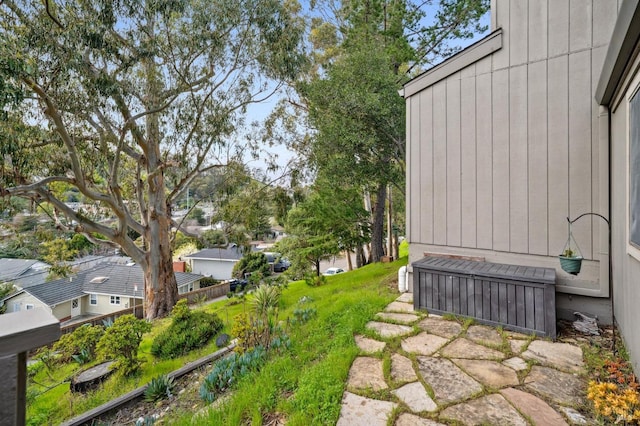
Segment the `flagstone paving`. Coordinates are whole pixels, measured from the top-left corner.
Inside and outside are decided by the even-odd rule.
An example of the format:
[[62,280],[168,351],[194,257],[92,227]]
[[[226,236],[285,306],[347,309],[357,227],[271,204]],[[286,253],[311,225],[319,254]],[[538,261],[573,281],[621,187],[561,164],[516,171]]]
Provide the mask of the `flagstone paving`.
[[536,339],[525,334],[499,330],[483,325],[472,325],[465,328],[460,322],[413,310],[412,295],[405,293],[376,315],[376,320],[366,324],[378,337],[353,336],[361,353],[353,362],[347,381],[347,389],[344,393],[338,426],[382,426],[390,424],[401,426],[488,425],[586,425],[594,422],[578,411],[585,405],[586,380],[581,349],[577,344]]

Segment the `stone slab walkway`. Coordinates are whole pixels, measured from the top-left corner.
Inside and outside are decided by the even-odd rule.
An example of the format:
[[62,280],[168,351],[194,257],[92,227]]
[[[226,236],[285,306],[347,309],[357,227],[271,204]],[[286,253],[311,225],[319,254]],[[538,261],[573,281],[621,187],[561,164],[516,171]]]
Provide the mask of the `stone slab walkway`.
[[413,311],[411,296],[405,293],[375,316],[375,320],[367,324],[368,336],[353,336],[361,352],[353,362],[346,385],[338,425],[394,426],[425,425],[523,425],[544,426],[594,424],[591,419],[580,413],[586,402],[585,390],[587,382],[581,348],[575,343],[555,342],[481,325],[464,326],[458,321]]

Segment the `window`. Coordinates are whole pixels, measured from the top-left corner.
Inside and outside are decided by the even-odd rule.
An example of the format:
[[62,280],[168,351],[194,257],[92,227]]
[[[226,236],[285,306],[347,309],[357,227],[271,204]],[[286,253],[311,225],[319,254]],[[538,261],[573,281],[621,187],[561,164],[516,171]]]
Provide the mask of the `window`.
[[628,208],[627,212],[628,248],[628,252],[640,260],[640,90],[636,89],[629,99],[629,128],[628,153],[628,180],[627,184]]
[[26,304],[25,306],[26,310],[30,310],[34,309],[34,305],[32,304]]
[[72,302],[72,309],[77,309],[79,305],[78,299],[73,299]]
[[110,304],[113,305],[120,305],[120,296],[110,296]]
[[20,307],[21,306],[19,302],[15,302],[13,305],[13,312],[19,312],[21,310]]
[[90,305],[96,306],[98,304],[97,295],[95,294],[90,294]]

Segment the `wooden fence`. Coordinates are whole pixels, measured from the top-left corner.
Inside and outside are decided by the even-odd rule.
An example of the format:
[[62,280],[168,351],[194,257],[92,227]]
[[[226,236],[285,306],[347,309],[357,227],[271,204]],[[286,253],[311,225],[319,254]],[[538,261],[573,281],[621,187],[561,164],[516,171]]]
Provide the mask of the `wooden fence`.
[[[61,327],[61,334],[66,334],[72,332],[79,327],[86,324],[95,325],[103,325],[103,321],[114,321],[121,316],[134,313],[137,318],[143,318],[143,305],[136,305],[136,306],[99,316],[89,318],[83,321]],[[230,291],[230,286],[229,281],[219,284],[179,295],[178,300],[187,298],[189,305],[204,300],[209,300],[224,296]]]

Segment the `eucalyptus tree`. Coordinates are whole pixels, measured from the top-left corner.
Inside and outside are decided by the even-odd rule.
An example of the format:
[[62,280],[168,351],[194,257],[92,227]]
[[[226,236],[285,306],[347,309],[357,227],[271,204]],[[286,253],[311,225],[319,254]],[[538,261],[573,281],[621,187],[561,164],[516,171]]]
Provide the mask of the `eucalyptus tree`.
[[[120,246],[144,270],[146,317],[151,318],[166,315],[177,301],[177,288],[171,254],[172,205],[199,174],[225,163],[223,154],[235,151],[229,143],[249,104],[270,97],[276,83],[294,78],[305,57],[300,53],[301,24],[294,1],[264,0],[97,0],[93,1],[0,0],[0,108],[6,120],[0,129],[0,138],[12,137],[13,145],[3,153],[0,195],[6,197],[18,196],[47,204],[76,223],[74,230],[95,242]],[[112,227],[72,211],[53,188],[57,182],[76,188],[83,197],[109,209],[116,220]],[[142,236],[143,246],[136,245],[130,231]],[[30,130],[17,134],[8,134],[17,125]]]

